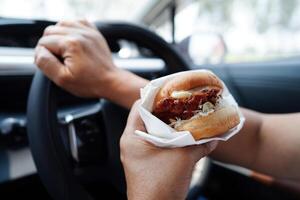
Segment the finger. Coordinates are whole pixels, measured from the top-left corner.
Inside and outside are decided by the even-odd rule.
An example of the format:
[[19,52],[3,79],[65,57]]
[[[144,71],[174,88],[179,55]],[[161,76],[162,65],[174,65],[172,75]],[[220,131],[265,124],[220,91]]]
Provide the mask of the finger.
[[131,110],[127,120],[127,124],[124,132],[126,133],[133,134],[135,130],[138,130],[145,131],[145,127],[143,122],[139,114],[138,110],[139,104],[140,106],[140,101],[137,101],[133,106]]
[[58,26],[67,27],[80,28],[84,28],[85,26],[78,21],[63,20],[59,22],[55,25]]
[[93,29],[94,28],[86,27],[86,29],[80,28],[71,27],[55,26],[48,26],[44,31],[43,37],[44,36],[50,36],[54,35],[63,36],[67,37],[68,36],[75,38],[81,37],[93,39],[94,34],[93,33],[93,32],[98,31]]
[[79,31],[79,30],[72,27],[56,26],[48,26],[44,31],[43,36],[56,35],[66,35],[73,34]]
[[94,25],[96,24],[91,23],[85,19],[81,19],[77,21],[87,27],[92,28],[96,30],[98,30],[96,26]]
[[65,47],[64,43],[65,37],[61,35],[49,35],[41,38],[38,43],[38,46],[43,46],[45,47],[54,54],[57,55],[62,56],[65,50]]
[[62,76],[62,74],[64,67],[62,63],[57,59],[57,57],[52,54],[48,49],[42,46],[38,46],[36,47],[35,58],[35,62],[37,65],[43,72],[46,76],[55,82],[59,82],[59,80]]

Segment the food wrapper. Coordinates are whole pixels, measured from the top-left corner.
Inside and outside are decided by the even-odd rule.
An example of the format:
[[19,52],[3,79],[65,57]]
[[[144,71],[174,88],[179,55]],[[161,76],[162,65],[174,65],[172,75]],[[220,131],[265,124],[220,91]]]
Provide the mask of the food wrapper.
[[141,89],[141,102],[139,106],[139,113],[146,127],[147,133],[139,130],[134,131],[136,134],[141,137],[145,140],[157,146],[162,147],[174,148],[175,147],[182,147],[192,145],[203,144],[211,141],[218,140],[226,141],[227,140],[239,132],[243,126],[245,119],[238,107],[237,103],[229,91],[224,82],[222,82],[224,89],[222,94],[223,100],[237,108],[240,119],[240,123],[235,127],[231,129],[227,132],[219,136],[200,140],[195,140],[192,135],[189,131],[177,131],[162,121],[151,113],[154,100],[157,93],[162,85],[168,80],[173,78],[173,77],[188,73],[192,73],[200,71],[205,71],[210,73],[214,73],[208,70],[207,70],[193,70],[173,74],[153,80],[147,84],[144,88]]

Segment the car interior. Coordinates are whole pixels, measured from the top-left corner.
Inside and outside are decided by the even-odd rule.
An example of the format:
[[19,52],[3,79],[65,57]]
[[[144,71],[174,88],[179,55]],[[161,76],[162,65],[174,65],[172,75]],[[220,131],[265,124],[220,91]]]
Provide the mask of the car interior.
[[[79,16],[93,22],[106,39],[113,54],[113,59],[117,66],[135,73],[150,80],[176,72],[197,69],[209,69],[222,79],[241,107],[265,113],[285,113],[300,112],[300,32],[299,25],[300,2],[296,0],[277,1],[269,0],[249,0],[245,1],[231,0],[222,1],[216,0],[145,0],[113,1],[95,0],[65,0],[61,1],[41,0],[19,3],[15,0],[0,0],[0,47],[0,198],[5,199],[96,199],[126,199],[126,185],[123,168],[120,159],[119,140],[123,132],[129,111],[105,99],[87,99],[76,97],[56,86],[39,71],[34,63],[34,49],[45,28],[65,18],[76,20]],[[300,183],[279,180],[252,170],[216,161],[207,157],[200,160],[195,167],[187,199],[300,199]]]

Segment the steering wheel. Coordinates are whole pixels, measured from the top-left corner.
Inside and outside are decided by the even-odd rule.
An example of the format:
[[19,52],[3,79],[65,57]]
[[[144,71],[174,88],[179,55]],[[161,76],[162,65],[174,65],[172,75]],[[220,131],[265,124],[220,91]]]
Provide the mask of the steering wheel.
[[[124,110],[121,112],[116,112],[111,106],[107,106],[109,102],[101,100],[92,105],[62,117],[57,114],[57,96],[58,88],[46,77],[38,70],[35,75],[32,83],[29,95],[27,111],[27,123],[29,143],[37,170],[42,181],[51,195],[54,199],[79,200],[89,200],[93,199],[88,190],[84,186],[85,184],[102,180],[111,184],[125,196],[126,187],[124,174],[120,158],[119,140],[126,122],[128,112]],[[120,39],[131,41],[150,50],[165,62],[167,74],[189,69],[187,62],[180,55],[180,54],[165,41],[154,33],[144,28],[135,25],[118,23],[120,24],[97,24],[97,27],[108,41],[116,41]],[[87,164],[83,158],[91,158],[98,158],[98,163],[92,166]],[[92,147],[90,150],[96,154],[89,157],[88,152],[79,150],[81,149],[89,149],[90,143]],[[86,135],[93,135],[92,140]],[[114,119],[114,124],[109,121]],[[82,141],[88,138],[88,142]],[[85,157],[79,154],[85,154]]]

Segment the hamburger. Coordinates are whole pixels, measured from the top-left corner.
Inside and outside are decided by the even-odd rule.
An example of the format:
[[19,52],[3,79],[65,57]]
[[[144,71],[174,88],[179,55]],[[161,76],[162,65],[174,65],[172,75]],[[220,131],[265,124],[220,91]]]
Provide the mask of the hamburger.
[[193,136],[195,140],[198,140],[212,137],[220,135],[226,132],[239,124],[240,118],[236,107],[227,103],[222,97],[222,94],[224,90],[222,81],[212,73],[207,71],[203,71],[199,72],[187,73],[175,77],[165,82],[163,86],[159,90],[155,97],[153,105],[152,114],[173,128],[178,131],[189,131]]

